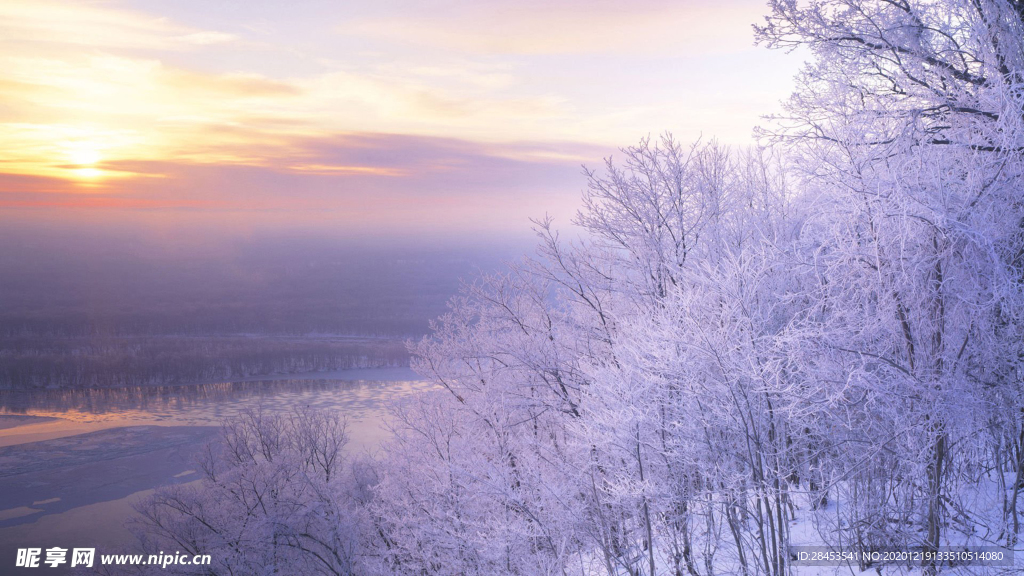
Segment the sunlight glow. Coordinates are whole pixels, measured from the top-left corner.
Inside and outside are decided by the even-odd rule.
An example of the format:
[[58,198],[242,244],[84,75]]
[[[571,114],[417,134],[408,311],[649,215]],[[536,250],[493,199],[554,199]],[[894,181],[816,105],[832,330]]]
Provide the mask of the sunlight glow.
[[73,170],[74,175],[78,178],[87,180],[91,180],[96,179],[100,177],[104,174],[104,171],[94,168],[79,168]]
[[71,163],[81,166],[89,166],[94,165],[101,160],[101,154],[94,146],[88,145],[79,145],[68,151],[68,156]]

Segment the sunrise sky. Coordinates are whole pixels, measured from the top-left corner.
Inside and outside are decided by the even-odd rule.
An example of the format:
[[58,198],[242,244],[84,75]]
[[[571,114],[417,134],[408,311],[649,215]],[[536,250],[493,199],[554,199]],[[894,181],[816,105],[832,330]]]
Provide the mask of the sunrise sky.
[[749,143],[752,128],[789,93],[799,59],[753,46],[751,27],[766,11],[763,0],[720,0],[400,2],[219,0],[99,1],[0,0],[0,223],[155,220],[255,223],[363,230],[517,229],[526,226],[529,215],[569,214],[584,185],[579,165],[596,165],[616,148],[667,130],[686,142],[702,135],[737,144]]

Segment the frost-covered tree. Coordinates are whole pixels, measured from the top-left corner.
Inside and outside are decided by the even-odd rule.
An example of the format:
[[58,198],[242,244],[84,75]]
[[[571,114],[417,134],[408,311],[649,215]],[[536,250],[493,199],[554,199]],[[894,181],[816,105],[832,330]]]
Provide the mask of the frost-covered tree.
[[[789,527],[799,508],[818,508],[825,537],[867,550],[891,546],[1016,542],[1022,481],[1021,320],[1024,265],[1024,100],[1021,3],[1007,0],[777,0],[757,35],[766,46],[809,49],[812,57],[784,114],[766,132],[770,146],[742,155],[715,145],[680,146],[671,140],[624,149],[624,161],[590,172],[579,223],[587,238],[567,245],[542,220],[540,256],[470,287],[417,349],[416,369],[445,388],[441,395],[414,400],[396,424],[395,456],[383,466],[374,513],[382,568],[418,571],[545,573],[582,569],[611,574],[789,573]],[[994,483],[1003,500],[1000,520],[977,494]],[[430,470],[431,483],[418,482],[416,470]]]
[[[712,574],[723,529],[733,531],[724,556],[740,558],[746,571],[784,571],[785,482],[792,474],[792,463],[758,460],[771,448],[793,442],[766,414],[772,400],[762,387],[780,367],[774,357],[758,368],[747,363],[730,339],[746,333],[745,346],[758,346],[788,322],[769,294],[792,282],[779,257],[792,238],[785,178],[776,157],[761,149],[739,155],[713,143],[684,147],[669,138],[623,150],[623,164],[609,162],[603,172],[591,171],[578,222],[588,237],[571,245],[562,242],[546,220],[539,222],[539,256],[471,286],[417,349],[416,369],[445,388],[441,394],[412,399],[396,422],[396,441],[389,449],[374,511],[380,532],[379,552],[386,569],[460,573],[560,573],[573,567],[610,574],[656,574],[670,566],[679,573]],[[767,270],[749,289],[761,305],[755,327],[719,281],[727,277],[742,286],[753,269]],[[725,368],[704,354],[709,346],[731,356]],[[703,396],[711,385],[701,369],[714,366],[715,400]],[[701,413],[734,419],[728,424],[713,418],[693,419]],[[701,330],[715,332],[713,345]],[[763,443],[750,452],[749,440]],[[750,396],[737,405],[735,394]]]
[[[818,194],[818,207],[805,235],[807,257],[819,272],[813,310],[803,325],[807,352],[797,359],[813,385],[821,385],[844,408],[822,428],[834,448],[826,466],[853,507],[837,532],[863,547],[920,544],[932,549],[978,536],[968,518],[978,514],[961,496],[980,481],[993,430],[998,444],[1019,443],[1021,278],[1024,219],[1024,5],[1014,0],[814,0],[805,3],[777,0],[764,26],[756,28],[760,41],[775,48],[808,47],[813,55],[774,135],[801,156],[805,194]],[[1018,530],[1015,487],[1004,517]],[[1002,454],[994,459],[999,484],[1006,461]],[[860,458],[845,457],[849,446],[859,446]],[[944,526],[962,533],[944,538]],[[1009,465],[1019,471],[1019,459]]]
[[356,573],[359,545],[358,527],[367,494],[360,493],[359,470],[343,452],[347,439],[344,422],[338,413],[305,409],[284,416],[252,408],[224,421],[222,444],[208,446],[199,462],[203,478],[197,483],[162,488],[136,505],[139,515],[131,527],[139,535],[143,553],[180,551],[188,555],[209,554],[213,563],[208,566],[168,566],[159,573],[190,574],[291,574],[348,575]]

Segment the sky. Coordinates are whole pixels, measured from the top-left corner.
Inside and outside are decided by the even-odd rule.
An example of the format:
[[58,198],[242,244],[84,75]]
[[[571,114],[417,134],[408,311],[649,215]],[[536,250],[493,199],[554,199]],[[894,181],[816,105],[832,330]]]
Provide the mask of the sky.
[[136,227],[168,242],[187,241],[192,229],[237,234],[256,229],[309,230],[367,235],[491,234],[529,229],[528,217],[550,213],[565,221],[573,212],[585,183],[580,165],[598,166],[604,157],[647,136],[670,131],[682,141],[713,138],[735,145],[749,145],[753,128],[787,96],[800,63],[796,57],[754,46],[751,26],[767,12],[763,0],[587,1],[506,0],[463,2],[304,0],[120,0],[102,1],[0,0],[0,227],[30,231],[58,227]]

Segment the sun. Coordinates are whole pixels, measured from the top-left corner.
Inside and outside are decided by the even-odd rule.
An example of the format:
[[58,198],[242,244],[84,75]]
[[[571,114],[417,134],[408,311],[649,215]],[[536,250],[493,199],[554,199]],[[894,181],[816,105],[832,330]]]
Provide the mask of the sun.
[[103,158],[100,145],[92,141],[79,141],[67,144],[64,150],[70,172],[74,179],[85,182],[94,181],[103,176],[105,171],[100,169],[97,165]]
[[68,151],[68,158],[72,164],[79,166],[93,166],[101,160],[101,155],[98,149],[92,146],[76,146]]

